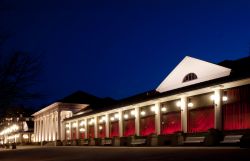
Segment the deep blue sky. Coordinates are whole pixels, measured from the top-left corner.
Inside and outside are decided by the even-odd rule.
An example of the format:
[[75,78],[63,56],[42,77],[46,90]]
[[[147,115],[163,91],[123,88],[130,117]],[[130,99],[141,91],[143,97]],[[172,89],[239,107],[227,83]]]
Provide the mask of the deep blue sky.
[[187,55],[216,63],[226,59],[237,59],[248,55],[250,39],[250,0],[192,0],[134,1],[104,1],[84,0],[80,1],[72,0],[60,0],[56,1],[48,0],[11,0],[5,0],[10,10],[1,12],[1,30],[12,34],[3,47],[7,52],[17,50],[27,51],[33,54],[43,54],[44,71],[41,75],[39,84],[36,88],[42,91],[47,97],[39,102],[43,103],[52,102],[77,90],[82,90],[101,97],[109,96],[118,99],[156,88],[169,72]]

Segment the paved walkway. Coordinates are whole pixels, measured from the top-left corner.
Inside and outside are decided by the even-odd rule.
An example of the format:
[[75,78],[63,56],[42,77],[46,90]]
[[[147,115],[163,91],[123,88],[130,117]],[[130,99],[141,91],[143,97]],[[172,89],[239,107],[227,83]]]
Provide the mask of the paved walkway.
[[162,161],[160,160],[169,161],[239,161],[249,160],[250,156],[250,149],[241,149],[237,147],[78,147],[80,146],[55,147],[26,146],[22,147],[19,147],[15,150],[0,150],[0,161],[113,161],[135,161]]

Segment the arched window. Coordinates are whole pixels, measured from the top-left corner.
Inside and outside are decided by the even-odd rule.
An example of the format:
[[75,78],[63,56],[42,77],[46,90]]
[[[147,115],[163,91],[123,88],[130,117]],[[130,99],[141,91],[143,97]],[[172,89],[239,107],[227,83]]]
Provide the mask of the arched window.
[[198,78],[196,74],[194,73],[190,73],[188,74],[184,77],[182,82],[184,82],[182,83],[186,82],[197,79]]

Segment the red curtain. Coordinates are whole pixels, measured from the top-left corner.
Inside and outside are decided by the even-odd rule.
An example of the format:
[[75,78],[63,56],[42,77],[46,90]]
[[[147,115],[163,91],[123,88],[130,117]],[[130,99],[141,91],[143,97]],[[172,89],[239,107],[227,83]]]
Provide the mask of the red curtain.
[[80,135],[80,139],[85,139],[85,132],[81,132],[79,133]]
[[196,109],[189,110],[188,113],[188,132],[192,133],[199,132],[205,132],[209,130],[207,129],[214,128],[214,107],[212,106],[208,106],[210,107],[200,107]]
[[110,137],[120,136],[119,135],[119,122],[117,121],[113,122],[111,122],[110,127]]
[[149,135],[153,133],[155,133],[155,117],[154,115],[152,116],[148,116],[140,119],[140,134],[141,136],[145,136]]
[[124,120],[124,136],[131,136],[135,134],[135,119],[131,119],[127,120]]
[[94,138],[95,137],[94,126],[89,126],[88,133],[88,138]]
[[76,138],[76,128],[72,128],[72,131],[71,140],[75,140]]
[[181,131],[181,112],[179,111],[175,112],[172,112],[164,114],[162,116],[161,133],[162,134],[171,134],[178,131]]
[[100,126],[99,124],[99,128],[101,125],[102,129],[99,129],[99,132],[98,137],[101,138],[105,138],[106,134],[105,135],[106,131],[106,127],[105,124],[101,124]]
[[227,93],[228,99],[230,99],[235,100],[230,103],[227,104],[226,102],[223,106],[223,116],[224,130],[230,130],[249,129],[250,127],[250,86],[244,86],[240,87],[228,90]]

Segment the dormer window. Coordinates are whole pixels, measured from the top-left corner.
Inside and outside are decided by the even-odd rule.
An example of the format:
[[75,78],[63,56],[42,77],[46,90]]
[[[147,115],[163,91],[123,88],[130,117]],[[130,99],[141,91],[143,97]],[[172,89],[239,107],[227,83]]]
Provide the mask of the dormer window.
[[190,81],[194,80],[198,78],[196,74],[194,73],[190,73],[188,74],[184,77],[182,82],[184,83]]

